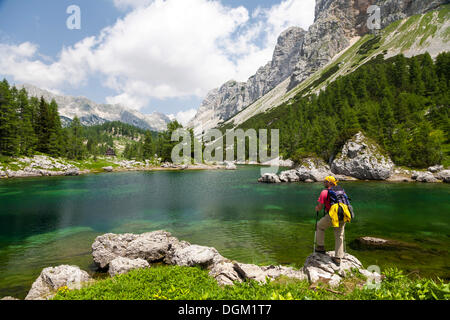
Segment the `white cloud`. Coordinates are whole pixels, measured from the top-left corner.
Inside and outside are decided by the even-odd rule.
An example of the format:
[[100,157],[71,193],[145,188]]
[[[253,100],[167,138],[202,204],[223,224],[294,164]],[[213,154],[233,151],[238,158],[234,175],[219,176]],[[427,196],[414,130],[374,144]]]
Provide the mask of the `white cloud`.
[[[113,0],[116,7],[133,9],[123,18],[119,20],[113,25],[103,29],[99,35],[86,38],[73,46],[64,48],[56,61],[49,62],[39,56],[38,47],[28,42],[16,46],[0,44],[0,74],[10,75],[17,81],[29,83],[49,89],[61,89],[64,85],[83,86],[94,73],[104,79],[103,85],[114,90],[116,94],[105,98],[108,103],[120,103],[136,109],[146,106],[151,98],[161,99],[192,96],[202,97],[211,89],[218,86],[231,79],[244,81],[270,60],[278,35],[288,27],[294,25],[306,27],[312,22],[314,10],[314,0],[286,0],[269,8],[259,8],[251,14],[242,6],[231,8],[225,6],[218,1],[200,0]],[[184,112],[180,117],[189,117]]]
[[184,126],[186,126],[190,120],[194,118],[197,112],[197,110],[195,109],[190,109],[186,111],[181,111],[176,114],[177,115],[172,114],[168,115],[168,116],[171,121],[176,120],[181,124]]

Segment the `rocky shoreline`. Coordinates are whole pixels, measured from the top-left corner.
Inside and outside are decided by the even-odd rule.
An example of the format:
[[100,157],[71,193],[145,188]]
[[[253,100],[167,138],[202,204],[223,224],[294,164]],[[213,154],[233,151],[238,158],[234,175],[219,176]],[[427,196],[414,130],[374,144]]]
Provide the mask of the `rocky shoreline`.
[[[342,279],[357,270],[371,282],[380,283],[383,278],[380,274],[366,270],[358,259],[347,253],[338,267],[332,260],[334,252],[323,254],[312,253],[306,260],[303,268],[297,270],[291,267],[281,266],[259,266],[251,264],[245,264],[225,258],[215,248],[196,245],[173,237],[169,232],[161,230],[142,234],[107,234],[97,237],[92,246],[93,261],[101,271],[106,272],[112,277],[119,274],[123,274],[135,269],[150,268],[155,263],[191,267],[198,266],[209,271],[209,275],[215,279],[222,286],[232,285],[236,282],[243,282],[251,279],[263,283],[267,280],[271,281],[281,276],[302,280],[307,280],[313,284],[320,282],[328,283],[332,287],[338,286]],[[25,299],[26,300],[48,300],[54,297],[57,291],[62,288],[71,289],[79,289],[94,282],[87,272],[76,266],[61,265],[61,266],[45,268],[33,284]],[[15,298],[6,297],[1,300],[10,300]]]
[[363,133],[359,132],[343,146],[342,150],[331,163],[331,166],[327,164],[321,159],[311,158],[304,159],[300,165],[295,169],[284,171],[279,174],[267,173],[263,174],[258,181],[263,183],[304,182],[309,183],[323,181],[325,177],[332,175],[341,181],[376,181],[399,182],[421,182],[434,183],[441,182],[450,183],[450,170],[446,169],[442,166],[438,165],[428,168],[428,171],[417,171],[394,166],[395,165],[388,155],[384,154],[380,146],[363,135]]
[[18,158],[8,164],[0,164],[0,179],[24,178],[39,177],[66,176],[75,176],[94,173],[107,172],[148,171],[163,171],[186,170],[235,170],[236,166],[232,163],[226,163],[215,165],[202,164],[182,165],[177,165],[170,163],[153,163],[148,160],[141,162],[133,160],[124,160],[108,159],[109,165],[99,169],[79,169],[76,165],[70,164],[68,160],[41,155],[30,157]]

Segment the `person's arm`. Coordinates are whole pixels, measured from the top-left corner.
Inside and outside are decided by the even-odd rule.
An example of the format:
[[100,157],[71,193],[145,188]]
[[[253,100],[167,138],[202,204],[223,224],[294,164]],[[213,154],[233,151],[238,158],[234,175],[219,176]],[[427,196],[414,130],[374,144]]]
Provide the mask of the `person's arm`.
[[316,207],[315,209],[317,213],[318,212],[319,212],[323,209],[324,205],[325,204],[319,203]]
[[327,190],[323,190],[320,195],[318,200],[318,204],[315,209],[316,209],[316,212],[320,212],[324,207],[325,202],[328,194],[328,192]]

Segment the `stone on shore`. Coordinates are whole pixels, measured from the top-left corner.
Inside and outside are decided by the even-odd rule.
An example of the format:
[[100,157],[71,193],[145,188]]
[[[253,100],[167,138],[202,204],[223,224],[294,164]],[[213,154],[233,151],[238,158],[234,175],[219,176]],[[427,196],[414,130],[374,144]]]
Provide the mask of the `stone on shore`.
[[182,266],[187,266],[191,267],[196,266],[200,266],[204,268],[207,268],[226,259],[219,254],[219,253],[215,248],[196,245],[184,245],[180,246],[175,246],[175,250],[170,250],[165,260],[167,264]]
[[436,166],[432,166],[428,168],[428,171],[432,173],[436,173],[441,171],[445,168],[441,165],[434,165]]
[[376,272],[372,273],[365,269],[363,267],[360,261],[355,257],[346,253],[342,259],[339,267],[332,261],[332,257],[334,257],[334,251],[330,251],[325,254],[314,253],[307,258],[303,269],[308,278],[311,283],[324,282],[328,283],[331,287],[336,287],[339,285],[343,278],[351,274],[355,269],[368,278],[369,281],[374,281],[379,284],[382,280],[382,276]]
[[140,258],[150,263],[160,261],[164,259],[171,246],[178,243],[178,239],[172,237],[170,233],[165,231],[154,231],[156,232],[145,233],[140,235],[130,234],[123,234],[119,235],[113,234],[107,234],[97,237],[92,246],[92,253],[94,261],[100,268],[104,268],[108,267],[111,261],[118,257],[124,257],[132,259]]
[[278,175],[271,173],[266,173],[262,175],[262,176],[258,181],[258,182],[267,183],[281,183],[281,181]]
[[372,274],[363,268],[361,263],[353,256],[346,254],[340,266],[336,266],[331,259],[333,252],[324,255],[314,254],[308,257],[303,268],[299,270],[290,267],[280,266],[260,266],[232,261],[224,258],[215,248],[189,244],[189,242],[179,240],[166,231],[156,231],[140,235],[128,234],[119,235],[109,234],[97,237],[93,245],[93,251],[94,261],[102,268],[109,267],[110,275],[125,273],[132,269],[148,267],[149,263],[156,262],[163,262],[168,265],[187,266],[192,267],[199,266],[208,270],[210,275],[221,285],[232,285],[236,282],[252,280],[262,283],[276,279],[281,276],[301,280],[310,280],[311,282],[326,281],[332,286],[338,285],[343,278],[354,268],[358,269],[362,274],[381,282],[381,276],[377,274]]
[[416,181],[418,182],[429,183],[434,183],[438,182],[438,180],[432,173],[427,171],[428,172],[414,172],[411,178]]
[[0,300],[5,301],[12,301],[21,300],[10,296],[7,296],[1,299]]
[[436,178],[440,180],[441,180],[446,183],[450,183],[450,170],[443,170],[436,174]]
[[105,172],[113,172],[113,167],[111,166],[106,167],[102,168]]
[[150,264],[145,260],[139,258],[135,259],[131,259],[123,257],[118,257],[116,258],[110,262],[108,272],[112,278],[115,275],[127,273],[132,270],[138,269],[149,268]]
[[51,267],[43,269],[40,275],[33,284],[25,300],[47,300],[53,298],[59,288],[67,286],[68,289],[81,289],[82,285],[89,282],[91,279],[88,273],[75,266],[62,265],[57,267]]
[[365,137],[361,132],[359,132],[345,144],[341,152],[332,163],[331,169],[333,173],[346,175],[363,180],[386,180],[393,174],[394,164],[389,156],[385,155],[379,145]]
[[235,164],[231,162],[225,162],[226,167],[224,168],[227,170],[237,170],[237,168]]

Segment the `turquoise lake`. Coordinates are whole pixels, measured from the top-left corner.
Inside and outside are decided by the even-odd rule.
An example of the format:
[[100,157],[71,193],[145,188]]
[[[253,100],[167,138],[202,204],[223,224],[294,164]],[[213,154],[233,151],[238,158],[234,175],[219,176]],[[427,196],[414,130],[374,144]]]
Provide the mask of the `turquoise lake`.
[[[240,166],[237,171],[132,172],[65,177],[12,180],[0,180],[0,297],[10,295],[23,299],[43,268],[65,264],[77,265],[95,276],[102,276],[97,273],[91,257],[91,246],[96,236],[106,233],[141,233],[164,229],[180,239],[196,244],[215,247],[223,256],[242,262],[264,265],[279,264],[301,267],[313,248],[315,216],[314,209],[323,184],[290,184],[270,185],[257,183],[261,168],[254,166]],[[365,266],[378,265],[382,270],[387,267],[396,266],[415,276],[450,279],[449,247],[450,243],[450,186],[443,184],[417,184],[374,182],[342,182],[343,186],[351,197],[357,218],[346,226],[346,250],[361,260]],[[362,236],[382,237],[410,243],[412,247],[399,250],[352,250],[352,240]],[[331,251],[335,246],[331,228],[326,234],[326,249]]]

